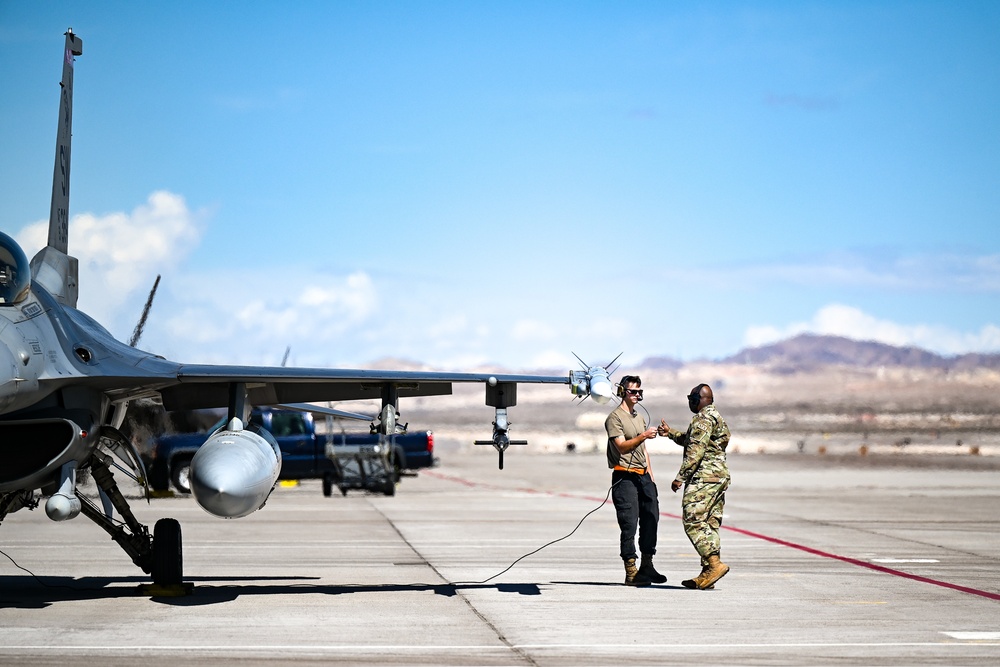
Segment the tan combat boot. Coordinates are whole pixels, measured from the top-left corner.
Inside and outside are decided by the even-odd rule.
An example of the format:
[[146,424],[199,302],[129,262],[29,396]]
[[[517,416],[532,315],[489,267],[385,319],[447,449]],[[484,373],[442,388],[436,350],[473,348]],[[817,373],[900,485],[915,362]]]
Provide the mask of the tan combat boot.
[[641,560],[641,564],[638,571],[639,576],[640,576],[652,583],[661,584],[667,582],[667,577],[656,571],[652,563],[652,556],[647,554],[642,554]]
[[708,565],[701,575],[694,580],[698,588],[703,590],[712,587],[715,583],[729,572],[729,566],[721,562],[718,554],[713,554],[708,557]]
[[686,588],[693,589],[699,588],[698,583],[704,576],[704,574],[707,568],[707,564],[702,567],[701,572],[694,578],[680,581],[682,585]]
[[648,578],[640,574],[638,569],[635,564],[636,560],[635,558],[624,559],[625,575],[624,584],[628,586],[649,586],[651,582]]

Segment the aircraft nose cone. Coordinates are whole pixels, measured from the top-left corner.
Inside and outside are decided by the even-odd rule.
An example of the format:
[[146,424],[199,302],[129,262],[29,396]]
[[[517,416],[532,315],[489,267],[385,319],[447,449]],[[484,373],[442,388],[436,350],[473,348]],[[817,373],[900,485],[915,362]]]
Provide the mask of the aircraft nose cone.
[[270,448],[261,448],[243,438],[219,434],[209,439],[199,450],[191,462],[191,490],[198,503],[211,514],[224,518],[236,518],[246,516],[263,505],[274,485],[280,464],[270,452]]

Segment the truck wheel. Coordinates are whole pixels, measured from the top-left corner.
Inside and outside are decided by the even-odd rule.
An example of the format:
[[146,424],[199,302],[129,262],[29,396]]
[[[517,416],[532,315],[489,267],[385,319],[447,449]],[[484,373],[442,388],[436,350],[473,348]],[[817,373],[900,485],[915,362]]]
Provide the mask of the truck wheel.
[[171,476],[173,484],[179,492],[187,494],[191,493],[190,480],[190,475],[191,459],[185,459],[177,462],[173,465]]
[[331,475],[325,475],[322,480],[322,491],[324,497],[329,497],[332,495],[333,483],[333,479]]
[[176,585],[182,583],[183,574],[182,541],[180,525],[177,520],[170,518],[164,518],[157,521],[155,525],[152,546],[152,562],[151,573],[154,584],[162,586]]

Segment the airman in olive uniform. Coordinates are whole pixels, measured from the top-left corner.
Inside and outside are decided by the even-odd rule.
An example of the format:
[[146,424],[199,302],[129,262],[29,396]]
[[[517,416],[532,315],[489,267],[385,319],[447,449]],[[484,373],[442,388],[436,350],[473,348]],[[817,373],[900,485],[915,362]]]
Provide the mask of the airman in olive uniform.
[[[659,510],[657,489],[653,479],[650,460],[644,441],[656,437],[658,428],[651,426],[647,427],[645,419],[635,408],[642,399],[641,379],[637,376],[627,375],[620,380],[618,394],[622,402],[606,417],[605,426],[608,437],[607,452],[607,463],[612,472],[611,497],[615,507],[620,530],[620,548],[625,570],[625,586],[647,586],[653,583],[664,583],[668,579],[654,568],[652,559],[656,552]],[[636,567],[636,529],[642,559],[640,566]]]

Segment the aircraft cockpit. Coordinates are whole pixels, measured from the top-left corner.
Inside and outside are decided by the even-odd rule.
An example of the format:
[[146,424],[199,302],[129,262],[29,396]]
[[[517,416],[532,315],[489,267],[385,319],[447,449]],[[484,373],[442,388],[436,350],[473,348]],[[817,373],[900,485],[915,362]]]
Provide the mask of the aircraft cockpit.
[[28,296],[31,279],[30,264],[23,251],[14,239],[0,231],[0,307],[16,304],[24,300]]

